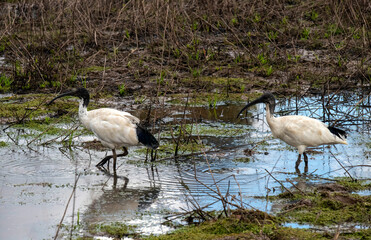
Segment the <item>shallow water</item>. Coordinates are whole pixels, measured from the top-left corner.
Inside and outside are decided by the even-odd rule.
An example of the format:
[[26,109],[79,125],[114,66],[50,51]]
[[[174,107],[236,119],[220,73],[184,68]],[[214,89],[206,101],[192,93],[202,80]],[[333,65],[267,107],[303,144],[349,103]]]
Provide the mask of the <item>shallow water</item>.
[[[235,204],[274,213],[281,207],[265,200],[265,196],[278,194],[283,191],[280,182],[287,188],[293,188],[288,178],[301,189],[311,188],[315,184],[329,178],[348,176],[345,171],[334,158],[338,160],[349,172],[353,178],[370,178],[371,168],[363,165],[370,165],[370,97],[366,98],[355,108],[361,97],[354,94],[345,94],[341,96],[336,95],[330,100],[339,104],[323,108],[327,102],[317,97],[279,101],[276,109],[278,115],[289,115],[298,114],[314,117],[332,124],[337,119],[341,127],[349,131],[348,145],[342,145],[318,147],[309,153],[309,177],[299,176],[295,171],[294,166],[297,156],[295,149],[272,137],[264,117],[264,105],[258,105],[249,109],[246,117],[236,120],[236,115],[243,106],[239,104],[222,104],[213,109],[197,106],[187,109],[184,122],[193,123],[194,127],[202,129],[206,126],[216,129],[229,129],[227,132],[207,133],[200,131],[197,137],[204,143],[211,147],[210,151],[199,154],[187,154],[176,159],[169,158],[154,164],[145,161],[143,156],[134,151],[140,147],[131,148],[127,157],[119,159],[118,179],[101,171],[94,166],[105,156],[106,151],[83,149],[80,143],[94,139],[90,136],[84,136],[74,139],[76,145],[69,149],[56,142],[46,146],[32,144],[29,149],[25,144],[31,140],[23,139],[18,129],[10,128],[1,136],[0,141],[8,142],[10,146],[0,148],[1,161],[0,178],[0,239],[49,239],[54,237],[65,210],[66,214],[63,220],[64,227],[59,232],[59,239],[70,234],[78,235],[87,234],[85,226],[95,224],[117,222],[138,226],[138,232],[145,234],[160,234],[169,231],[171,227],[160,224],[166,221],[165,217],[175,218],[176,214],[199,207],[204,207],[208,210],[221,210],[223,205],[217,199],[218,193],[236,196]],[[165,131],[173,124],[178,124],[183,121],[184,107],[169,107],[168,111],[163,111],[163,130]],[[253,155],[245,155],[245,149],[254,149]],[[238,129],[231,136],[230,129]],[[73,194],[75,182],[77,188]],[[304,168],[303,162],[299,169]]]

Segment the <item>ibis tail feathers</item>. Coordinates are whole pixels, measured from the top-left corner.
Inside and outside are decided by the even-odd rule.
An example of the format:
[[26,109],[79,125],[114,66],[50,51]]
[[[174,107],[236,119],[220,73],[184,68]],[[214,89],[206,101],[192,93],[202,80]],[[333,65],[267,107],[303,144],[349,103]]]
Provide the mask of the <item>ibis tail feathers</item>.
[[345,141],[347,137],[347,133],[343,130],[333,127],[329,126],[328,128],[330,132],[340,138]]
[[139,141],[140,142],[147,147],[154,149],[157,149],[159,146],[159,144],[155,137],[146,129],[142,127],[139,125],[137,125],[136,132],[137,132],[137,136]]

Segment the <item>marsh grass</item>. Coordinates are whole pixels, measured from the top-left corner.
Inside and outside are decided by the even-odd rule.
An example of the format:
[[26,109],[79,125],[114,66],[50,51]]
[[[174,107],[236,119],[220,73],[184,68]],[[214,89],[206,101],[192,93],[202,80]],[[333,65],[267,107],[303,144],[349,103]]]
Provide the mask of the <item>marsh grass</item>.
[[[148,94],[162,94],[166,92],[177,92],[184,87],[198,87],[198,78],[205,76],[244,78],[248,81],[260,76],[268,78],[264,82],[284,84],[293,87],[291,76],[310,76],[300,81],[312,87],[348,88],[360,83],[364,84],[370,82],[370,2],[364,0],[328,1],[324,3],[318,0],[298,1],[277,1],[270,3],[263,1],[220,1],[216,3],[208,1],[106,1],[102,0],[66,2],[51,0],[31,1],[9,1],[1,3],[0,20],[0,51],[5,57],[5,69],[2,73],[8,79],[5,90],[21,92],[66,88],[72,86],[87,86],[108,91],[113,90],[119,96],[119,86],[122,82],[121,78],[131,81],[125,86],[128,92],[139,84],[151,86],[139,90]],[[298,61],[292,62],[287,59],[287,53],[291,52],[297,57],[300,49],[323,52],[316,60],[302,58]],[[346,79],[346,84],[312,86],[319,74],[326,79],[334,77]],[[208,91],[216,87],[213,83],[203,90]],[[292,73],[282,77],[282,71]],[[340,67],[337,55],[342,56]],[[254,71],[258,66],[262,71]],[[246,72],[252,73],[246,77]],[[191,79],[184,82],[184,78]]]

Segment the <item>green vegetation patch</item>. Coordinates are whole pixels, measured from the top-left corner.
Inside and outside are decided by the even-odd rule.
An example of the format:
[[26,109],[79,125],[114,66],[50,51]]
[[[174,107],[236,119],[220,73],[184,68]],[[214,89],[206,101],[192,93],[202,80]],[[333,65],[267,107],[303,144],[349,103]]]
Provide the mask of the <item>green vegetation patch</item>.
[[35,134],[39,134],[41,133],[47,135],[62,135],[68,131],[70,131],[68,129],[61,127],[57,127],[56,125],[50,124],[45,124],[45,122],[41,121],[31,121],[21,124],[17,124],[13,126],[14,128],[21,129],[29,130],[28,136],[32,136]]
[[[207,151],[211,149],[211,146],[206,145],[201,143],[197,140],[193,139],[193,140],[185,142],[183,141],[180,143],[178,145],[177,155],[185,155],[195,153],[201,153]],[[162,141],[159,148],[156,151],[157,157],[158,159],[171,157],[175,155],[175,150],[176,152],[177,145],[175,141]],[[140,154],[147,154],[147,148],[139,148],[134,151]]]
[[151,236],[144,239],[156,240],[191,239],[197,240],[212,239],[288,239],[292,239],[291,236],[295,236],[295,239],[322,239],[319,234],[304,230],[288,228],[279,226],[280,220],[277,218],[261,211],[237,210],[230,217],[213,220],[208,221],[195,226],[186,226],[166,235],[156,236]]
[[28,94],[26,95],[16,95],[5,97],[0,99],[0,118],[3,118],[16,120],[21,119],[27,117],[27,119],[32,119],[39,116],[47,113],[49,111],[43,107],[46,99],[45,95],[39,94]]
[[92,65],[94,66],[89,66],[85,68],[83,68],[82,67],[81,72],[85,73],[92,72],[100,72],[110,69],[110,68],[102,66],[96,66]]
[[[185,124],[183,127],[185,132],[192,136],[196,137],[201,136],[207,136],[228,137],[234,137],[246,134],[246,126],[242,125],[235,125],[226,123],[222,123],[208,124],[201,123],[199,124]],[[170,137],[171,135],[171,131],[169,130],[161,132],[161,136],[164,137]],[[172,134],[175,135],[173,136],[178,137],[180,133],[181,134],[183,134],[178,131]]]
[[290,206],[283,215],[288,218],[291,222],[308,223],[316,225],[326,226],[347,223],[363,223],[371,226],[371,212],[370,208],[371,204],[371,197],[352,196],[340,194],[331,194],[327,196],[319,195],[321,196],[313,196],[313,201],[308,198],[304,199]]
[[352,180],[348,177],[339,177],[335,178],[337,184],[341,185],[342,186],[348,191],[352,192],[364,190],[370,190],[371,188],[371,181],[367,180],[363,180],[351,181]]
[[[172,94],[170,99],[167,103],[178,105],[185,105],[187,101],[189,106],[207,106],[211,108],[214,108],[219,105],[228,102],[246,102],[248,99],[257,97],[257,94],[253,93],[227,93],[227,91],[222,91],[217,93],[207,92],[199,92],[188,95],[186,94]],[[188,102],[187,100],[188,97]]]
[[370,226],[371,224],[371,196],[362,196],[350,193],[353,191],[369,189],[370,184],[363,181],[351,183],[344,178],[338,183],[328,183],[322,184],[316,187],[313,192],[307,193],[305,194],[307,195],[297,194],[292,195],[287,193],[277,196],[283,198],[287,198],[294,202],[286,205],[280,214],[282,216],[287,218],[290,222],[309,223],[314,225],[327,226],[348,223],[364,224]]
[[238,128],[238,126],[231,124],[224,123],[220,123],[220,124],[213,125],[209,124],[205,124],[187,125],[186,127],[187,131],[192,131],[192,135],[201,136],[209,136],[228,137],[233,137],[246,134],[246,129],[242,127],[243,128]]
[[364,229],[353,232],[343,233],[339,235],[343,237],[343,239],[350,239],[348,240],[354,239],[358,239],[363,240],[370,239],[371,233],[371,228],[367,228],[369,229]]
[[219,77],[200,77],[198,80],[207,84],[217,85],[218,86],[222,87],[226,87],[230,88],[228,90],[232,92],[243,92],[245,89],[245,85],[250,81],[251,83],[251,79],[239,78]]
[[88,231],[95,235],[107,235],[112,237],[121,239],[122,238],[135,235],[135,232],[136,226],[131,225],[127,225],[123,223],[119,222],[113,222],[115,223],[107,224],[101,224],[95,225]]
[[[75,99],[75,101],[66,97],[67,100],[60,99],[54,102],[50,105],[46,105],[52,98],[47,95],[43,94],[26,94],[22,95],[13,95],[8,97],[4,97],[0,99],[0,118],[6,119],[10,121],[17,121],[23,119],[24,121],[36,119],[39,119],[49,114],[55,114],[64,115],[69,112],[77,112],[78,104]],[[89,107],[94,108],[99,107],[93,102]]]
[[0,93],[2,93],[9,92],[11,89],[11,87],[13,80],[12,78],[5,76],[7,75],[1,74],[0,75]]
[[[72,113],[77,113],[78,109],[78,103],[76,102],[77,98],[73,98],[59,99],[50,105],[46,104],[53,98],[43,94],[26,94],[22,95],[16,95],[0,98],[0,116],[1,122],[14,122],[27,123],[25,124],[17,125],[17,127],[25,128],[29,128],[41,131],[47,130],[47,134],[58,134],[60,128],[51,126],[48,124],[63,123],[68,123],[75,119]],[[89,109],[94,109],[102,106],[93,102],[89,105]],[[55,116],[57,118],[51,118]]]

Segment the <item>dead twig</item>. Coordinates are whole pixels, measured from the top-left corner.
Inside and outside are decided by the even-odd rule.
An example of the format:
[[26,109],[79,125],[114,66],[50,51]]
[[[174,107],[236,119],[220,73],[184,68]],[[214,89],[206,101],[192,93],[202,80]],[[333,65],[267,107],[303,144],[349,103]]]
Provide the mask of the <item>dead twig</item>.
[[60,222],[58,225],[58,226],[54,239],[55,240],[57,239],[60,229],[62,226],[63,221],[65,216],[70,202],[74,194],[76,189],[77,183],[81,175],[81,174],[80,172],[77,176],[77,177],[74,184],[73,189],[70,196],[68,200],[63,214]]
[[286,178],[287,183],[288,182],[295,188],[304,195],[306,195],[304,191],[303,191],[294,184],[290,179]]
[[292,195],[294,196],[294,194],[287,188],[278,180],[266,169],[264,170],[277,182],[288,192]]
[[357,180],[353,178],[349,172],[341,163],[335,156],[330,150],[330,152],[331,154],[339,164],[345,171],[352,180],[352,181],[356,181]]

